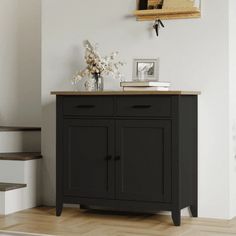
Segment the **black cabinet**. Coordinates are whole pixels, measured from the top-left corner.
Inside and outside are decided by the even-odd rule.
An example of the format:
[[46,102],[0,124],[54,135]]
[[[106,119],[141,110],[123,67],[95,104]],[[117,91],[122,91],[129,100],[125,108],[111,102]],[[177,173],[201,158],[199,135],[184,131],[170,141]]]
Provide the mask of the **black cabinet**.
[[116,154],[118,158],[116,165],[116,197],[121,200],[145,201],[152,202],[170,202],[171,198],[171,121],[155,120],[121,120],[117,121],[116,130]]
[[64,140],[67,140],[64,145],[63,156],[67,158],[64,162],[64,194],[67,196],[74,196],[98,198],[103,198],[114,197],[114,178],[113,169],[114,165],[110,160],[113,155],[114,145],[114,121],[106,120],[86,120],[66,119],[64,122]]
[[173,220],[175,225],[180,225],[180,213],[183,208],[190,207],[193,216],[197,217],[197,95],[169,95],[137,95],[129,96],[109,95],[105,96],[101,95],[67,96],[57,95],[57,216],[61,214],[64,203],[79,204],[90,208],[107,209],[123,211],[144,212],[155,213],[159,211],[171,211]]

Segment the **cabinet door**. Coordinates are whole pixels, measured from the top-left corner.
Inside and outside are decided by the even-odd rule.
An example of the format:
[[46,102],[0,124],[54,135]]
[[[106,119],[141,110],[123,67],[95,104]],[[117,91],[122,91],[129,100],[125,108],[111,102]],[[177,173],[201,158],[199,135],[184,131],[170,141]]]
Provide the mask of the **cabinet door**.
[[123,120],[117,122],[116,128],[117,132],[116,142],[117,146],[116,153],[116,198],[123,200],[128,200],[162,202],[169,202],[171,199],[171,121],[145,120]]
[[68,119],[64,121],[64,138],[63,136],[64,146],[64,195],[91,198],[114,198],[114,161],[111,159],[114,153],[114,122],[109,120],[90,120]]

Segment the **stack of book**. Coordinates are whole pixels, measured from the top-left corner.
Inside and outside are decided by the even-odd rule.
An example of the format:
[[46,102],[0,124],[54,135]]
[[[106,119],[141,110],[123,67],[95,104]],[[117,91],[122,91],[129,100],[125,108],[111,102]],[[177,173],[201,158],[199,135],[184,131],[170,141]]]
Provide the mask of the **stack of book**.
[[124,88],[122,89],[125,91],[169,91],[169,89],[171,85],[169,82],[151,81],[125,81],[127,82],[122,82],[121,81],[120,86]]

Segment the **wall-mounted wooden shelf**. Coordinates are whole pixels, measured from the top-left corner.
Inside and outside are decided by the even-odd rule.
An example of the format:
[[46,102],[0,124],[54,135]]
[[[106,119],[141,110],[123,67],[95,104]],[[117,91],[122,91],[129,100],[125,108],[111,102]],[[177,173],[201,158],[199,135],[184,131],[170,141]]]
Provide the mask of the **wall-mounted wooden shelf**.
[[185,8],[168,8],[164,9],[144,10],[138,10],[134,12],[134,14],[136,17],[138,21],[152,21],[158,19],[168,20],[171,19],[180,19],[195,18],[199,18],[201,17],[201,13],[199,9],[195,7],[191,8],[183,7]]

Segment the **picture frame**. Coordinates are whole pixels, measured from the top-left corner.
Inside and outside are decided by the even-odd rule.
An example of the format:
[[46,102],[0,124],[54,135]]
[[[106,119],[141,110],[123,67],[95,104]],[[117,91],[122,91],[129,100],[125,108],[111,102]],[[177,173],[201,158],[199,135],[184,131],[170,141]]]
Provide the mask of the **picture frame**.
[[159,79],[159,65],[160,59],[158,58],[156,59],[134,59],[133,62],[133,80],[140,80],[139,77],[140,72],[144,70],[147,72],[145,76],[147,78],[144,80],[151,80],[158,81]]
[[141,10],[146,10],[148,7],[148,0],[139,0],[138,3],[138,9]]

